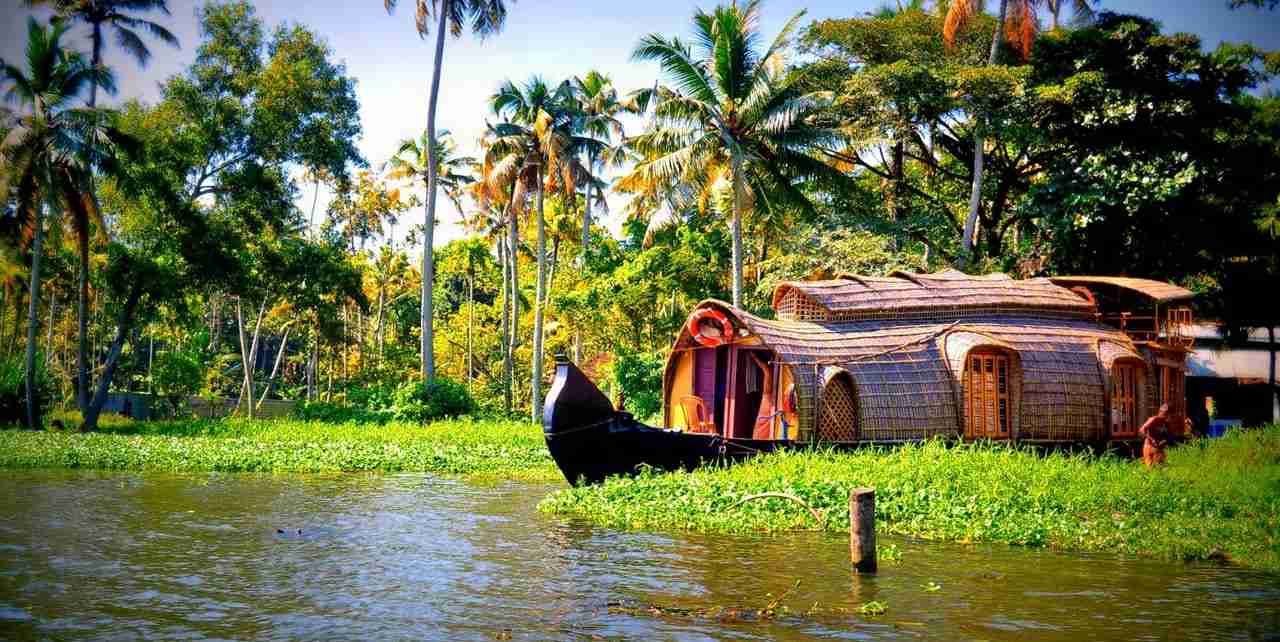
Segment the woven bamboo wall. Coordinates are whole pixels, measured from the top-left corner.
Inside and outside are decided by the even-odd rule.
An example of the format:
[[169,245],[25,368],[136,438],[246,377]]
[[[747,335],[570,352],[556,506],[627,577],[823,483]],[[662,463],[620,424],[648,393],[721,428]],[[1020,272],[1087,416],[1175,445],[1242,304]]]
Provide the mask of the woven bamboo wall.
[[1084,319],[1040,318],[1030,315],[990,315],[980,322],[878,321],[823,323],[761,319],[719,303],[764,343],[796,374],[800,437],[813,439],[817,425],[823,367],[836,366],[848,371],[854,382],[857,401],[859,439],[866,441],[895,441],[959,435],[963,427],[962,402],[963,356],[967,349],[984,343],[1003,348],[1018,357],[1014,362],[1011,425],[1018,439],[1056,441],[1088,441],[1106,438],[1108,380],[1099,360],[1098,343],[1105,340],[1132,351],[1128,338],[1114,329]]

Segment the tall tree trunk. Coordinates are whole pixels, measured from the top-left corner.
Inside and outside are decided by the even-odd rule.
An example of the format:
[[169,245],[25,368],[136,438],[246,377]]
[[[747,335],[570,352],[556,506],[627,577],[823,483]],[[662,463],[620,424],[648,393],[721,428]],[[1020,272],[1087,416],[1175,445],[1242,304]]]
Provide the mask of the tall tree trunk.
[[313,329],[310,353],[308,356],[306,375],[306,398],[309,402],[316,397],[318,387],[317,382],[318,359],[320,347],[319,340],[319,327],[318,320]]
[[510,287],[509,269],[506,246],[506,239],[500,237],[497,241],[497,252],[502,271],[501,306],[500,336],[504,375],[504,410],[509,413],[511,409],[510,367],[511,359],[509,340],[510,326]]
[[154,392],[154,388],[152,376],[154,357],[154,332],[150,332],[149,337],[147,371],[146,377],[148,382],[148,392],[149,394]]
[[893,232],[889,237],[890,249],[893,253],[899,250],[898,234],[898,225],[902,218],[904,209],[905,183],[905,143],[900,134],[893,147],[893,182],[891,194],[892,201],[889,213]]
[[270,395],[273,391],[277,375],[287,349],[287,343],[291,329],[290,324],[286,324],[280,346],[277,352],[276,358],[271,372],[268,378],[266,387],[262,396],[257,402],[257,409],[261,408],[262,404]]
[[309,215],[308,232],[308,237],[313,238],[315,237],[314,219],[318,198],[320,180],[318,170],[314,182],[313,201]]
[[506,396],[509,400],[514,396],[515,378],[515,351],[518,345],[519,309],[520,302],[519,289],[518,256],[518,214],[514,204],[510,207],[509,236],[509,246],[508,250],[511,275],[510,281],[511,293],[511,318],[509,326],[509,337],[508,360],[505,365],[507,386]]
[[732,297],[734,307],[741,308],[742,304],[743,264],[741,213],[740,208],[741,204],[742,178],[742,160],[736,152],[733,159],[731,228],[732,244]]
[[27,337],[25,360],[25,387],[27,428],[36,430],[42,427],[40,409],[37,405],[36,382],[35,377],[37,341],[39,325],[38,311],[41,281],[41,269],[44,234],[43,205],[39,205],[34,208],[35,222],[35,233],[32,251],[32,264],[30,278]]
[[51,296],[49,305],[48,318],[46,329],[46,353],[44,361],[44,366],[47,372],[51,366],[54,353],[55,355],[53,336],[55,321],[55,313],[57,308],[58,298],[56,290]]
[[375,330],[378,361],[380,365],[384,355],[384,336],[383,332],[385,320],[385,281],[379,284],[378,303],[376,318]]
[[474,274],[469,274],[468,285],[468,304],[467,337],[467,386],[468,394],[471,393],[472,380],[474,368],[473,346],[474,306]]
[[256,361],[262,321],[267,305],[265,300],[261,302],[257,316],[251,344],[246,350],[246,343],[241,302],[237,299],[237,320],[239,328],[242,357],[243,380],[241,398],[237,403],[237,410],[243,405],[246,410],[248,418],[254,419],[254,388],[253,375],[256,368]]
[[[577,262],[578,267],[580,272],[585,269],[590,236],[591,211],[592,199],[592,181],[588,179],[584,209],[582,233],[580,251]],[[573,343],[574,343],[574,363],[580,365],[582,360],[582,327],[575,327]],[[588,173],[595,169],[593,154],[588,154]]]
[[211,314],[211,335],[209,344],[209,348],[212,353],[216,355],[220,346],[221,330],[222,321],[221,314],[221,307],[222,299],[216,294],[210,294]]
[[136,286],[128,295],[117,320],[117,331],[112,343],[101,375],[97,383],[96,391],[91,400],[81,430],[95,430],[102,409],[106,401],[110,385],[116,368],[118,364],[124,341],[133,323],[135,314],[142,291]]
[[594,160],[594,154],[588,153],[588,166],[587,166],[589,178],[586,185],[581,240],[581,250],[578,260],[578,264],[580,268],[585,266],[586,256],[590,238],[590,233],[592,197],[592,180],[595,175],[591,173],[595,169]]
[[[89,401],[89,392],[92,385],[89,372],[88,345],[88,317],[87,313],[89,289],[89,229],[77,230],[79,259],[78,280],[77,325],[78,329],[76,391],[78,406],[83,419],[87,414]],[[92,27],[92,52],[91,63],[96,69],[101,63],[102,41],[102,30],[101,23],[94,23]],[[91,83],[88,105],[90,110],[95,110],[99,84],[95,81]],[[93,181],[90,176],[90,196],[96,200]]]
[[531,382],[531,414],[533,422],[538,422],[541,416],[542,396],[542,385],[544,310],[543,302],[546,289],[547,266],[544,209],[544,194],[542,172],[543,167],[538,168],[536,201],[537,211],[537,278],[534,307],[534,327]]
[[433,331],[433,241],[437,184],[436,132],[435,123],[444,48],[446,20],[449,11],[439,2],[436,9],[438,16],[435,55],[427,122],[428,146],[427,154],[428,160],[426,215],[422,264],[421,337],[421,369],[423,381],[430,383],[434,378]]
[[1049,4],[1050,22],[1050,31],[1057,31],[1059,24],[1059,12],[1061,8],[1061,2],[1052,2]]
[[558,266],[558,254],[561,242],[560,238],[558,237],[552,239],[552,251],[550,257],[550,264],[548,272],[547,287],[544,293],[544,306],[548,305],[552,289],[554,288],[555,278]]
[[[965,220],[962,242],[962,250],[957,262],[961,268],[965,268],[972,257],[973,243],[981,202],[984,156],[984,116],[975,113],[973,177],[968,215]],[[1006,19],[1009,0],[1000,0],[998,17],[993,34],[987,66],[995,65]]]

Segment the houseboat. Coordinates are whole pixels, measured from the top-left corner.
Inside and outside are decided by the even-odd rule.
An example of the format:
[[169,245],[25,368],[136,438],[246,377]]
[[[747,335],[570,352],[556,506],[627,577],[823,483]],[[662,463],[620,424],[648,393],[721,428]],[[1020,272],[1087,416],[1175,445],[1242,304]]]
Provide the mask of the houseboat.
[[661,468],[692,467],[709,457],[737,457],[786,445],[896,443],[934,438],[1015,441],[1025,443],[1131,443],[1139,440],[1138,426],[1162,404],[1168,402],[1175,435],[1181,431],[1185,409],[1186,358],[1191,346],[1191,291],[1159,281],[1122,277],[1059,277],[1016,280],[1002,274],[974,276],[951,270],[929,274],[894,272],[884,277],[841,275],[833,279],[780,283],[772,294],[775,319],[765,319],[714,299],[696,305],[670,352],[664,374],[662,427],[647,427],[614,408],[572,364],[561,363],[544,414],[544,432],[554,457],[571,482],[596,480],[646,464]]

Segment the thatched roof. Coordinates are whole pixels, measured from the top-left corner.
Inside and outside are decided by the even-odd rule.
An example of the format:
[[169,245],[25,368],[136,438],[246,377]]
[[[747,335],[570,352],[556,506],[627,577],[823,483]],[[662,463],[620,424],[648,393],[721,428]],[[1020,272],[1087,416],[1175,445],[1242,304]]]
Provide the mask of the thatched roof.
[[929,274],[919,274],[897,271],[886,277],[870,277],[841,274],[837,279],[813,281],[783,282],[774,289],[773,307],[781,317],[816,320],[842,320],[943,317],[962,311],[971,311],[985,314],[1033,311],[1039,314],[1085,318],[1094,313],[1093,305],[1081,296],[1044,278],[1015,280],[1003,274],[972,276],[953,270]]
[[1091,287],[1102,285],[1109,286],[1132,292],[1152,300],[1157,303],[1165,303],[1193,298],[1196,294],[1189,290],[1169,283],[1147,279],[1127,277],[1087,276],[1062,276],[1048,279],[1058,285],[1066,287],[1080,286]]

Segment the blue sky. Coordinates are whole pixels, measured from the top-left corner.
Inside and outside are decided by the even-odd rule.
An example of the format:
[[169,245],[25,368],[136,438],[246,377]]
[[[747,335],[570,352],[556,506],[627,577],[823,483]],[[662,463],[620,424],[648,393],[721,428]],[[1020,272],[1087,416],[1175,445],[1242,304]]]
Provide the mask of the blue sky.
[[[694,7],[710,8],[714,3],[685,0],[646,0],[612,3],[583,0],[527,0],[510,3],[507,30],[484,44],[468,36],[447,42],[437,127],[450,129],[464,149],[470,152],[486,118],[485,100],[505,78],[523,79],[537,73],[553,81],[597,69],[611,76],[622,91],[652,84],[657,73],[656,65],[629,62],[630,50],[641,35],[651,32],[684,36]],[[306,3],[262,0],[257,3],[258,15],[270,26],[287,20],[303,23],[323,36],[357,82],[364,132],[358,147],[375,167],[393,152],[398,140],[419,134],[424,129],[433,42],[420,40],[413,26],[413,0],[402,0],[394,15],[387,15],[379,0],[310,0]],[[1185,31],[1199,35],[1208,49],[1223,41],[1250,41],[1265,49],[1280,50],[1280,11],[1227,10],[1227,0],[1102,0],[1102,9],[1151,16],[1163,23],[1166,32]],[[116,69],[120,90],[116,100],[134,97],[155,100],[160,82],[191,64],[198,41],[195,16],[196,1],[170,0],[171,17],[157,16],[182,40],[181,50],[154,43],[152,64],[142,70],[111,47],[105,61]],[[879,0],[771,0],[764,4],[762,30],[768,39],[796,12],[807,9],[805,20],[859,15],[883,3]],[[0,58],[20,61],[25,40],[25,16],[32,13],[17,0],[0,0]],[[458,214],[445,198],[439,200],[441,224],[436,236],[437,245],[459,236]],[[299,202],[304,211],[311,206],[311,187],[305,186]],[[82,28],[72,33],[83,48],[87,49],[87,32]],[[323,210],[329,194],[321,191],[319,212]],[[412,211],[407,219],[417,223],[421,214]]]

